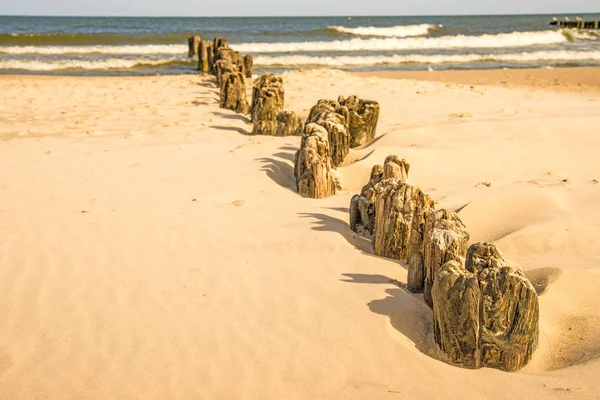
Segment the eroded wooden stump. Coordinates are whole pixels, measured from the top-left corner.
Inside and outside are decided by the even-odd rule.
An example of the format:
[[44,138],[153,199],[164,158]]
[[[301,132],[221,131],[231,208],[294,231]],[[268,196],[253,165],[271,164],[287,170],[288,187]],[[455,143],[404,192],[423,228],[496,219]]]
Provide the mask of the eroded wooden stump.
[[233,73],[237,71],[234,65],[227,60],[217,60],[214,65],[214,71],[217,82],[220,88],[223,82],[223,78],[225,74]]
[[488,243],[476,243],[469,247],[464,268],[458,261],[451,261],[443,265],[435,278],[432,291],[434,316],[434,336],[441,349],[447,354],[453,362],[468,368],[491,367],[511,372],[519,369],[526,365],[537,347],[539,332],[539,307],[537,295],[533,286],[524,276],[518,265],[507,262],[495,246]]
[[469,240],[469,235],[464,225],[458,216],[454,211],[443,209],[431,211],[425,215],[425,230],[423,247],[424,251],[425,280],[424,285],[424,300],[430,307],[434,307],[431,292],[434,281],[438,272],[443,265],[450,261],[456,261],[460,264],[464,264],[464,258],[466,254]]
[[199,45],[201,41],[202,41],[200,36],[198,35],[193,35],[195,36],[190,36],[188,39],[188,48],[189,46],[188,57],[190,58],[194,58],[198,56]]
[[249,105],[246,96],[246,88],[244,75],[240,72],[236,71],[231,71],[223,75],[220,87],[220,107],[244,114],[247,114],[249,110]]
[[349,151],[349,147],[350,139],[345,125],[346,121],[344,117],[337,113],[329,111],[322,111],[314,116],[311,122],[316,123],[322,126],[327,130],[330,146],[332,161],[333,168],[340,166]]
[[423,254],[420,252],[414,252],[409,256],[408,261],[407,288],[413,293],[420,293],[423,291],[424,283],[424,275],[425,271]]
[[277,119],[277,127],[276,136],[301,136],[303,129],[303,124],[301,119],[296,113],[288,111],[283,111],[278,114]]
[[336,101],[324,99],[320,99],[311,109],[307,118],[306,123],[314,123],[317,116],[325,112],[331,112],[336,113],[340,106]]
[[405,159],[401,159],[394,155],[389,155],[385,160],[384,165],[384,169],[383,178],[386,179],[394,178],[398,179],[402,181],[407,181],[408,177],[408,173],[410,169],[410,165]]
[[245,70],[245,74],[246,78],[252,78],[253,72],[253,56],[248,54],[243,57],[244,64]]
[[300,148],[296,154],[295,159],[295,166],[294,170],[296,179],[298,193],[303,197],[313,198],[317,199],[329,197],[335,194],[338,183],[331,166],[331,159],[329,147],[327,131],[320,125],[311,123],[305,126]]
[[374,234],[375,214],[375,187],[383,179],[383,168],[379,165],[375,165],[371,171],[369,182],[362,188],[360,193],[352,197],[350,204],[350,228],[353,232]]
[[222,47],[227,48],[229,47],[227,39],[219,37],[215,37],[213,41],[213,44],[214,58],[216,62],[217,58],[218,50]]
[[252,101],[251,106],[251,112],[253,111],[258,100],[262,95],[264,88],[276,88],[278,96],[284,101],[283,79],[282,78],[271,73],[266,73],[259,76],[255,81],[253,85]]
[[270,74],[265,74],[258,78],[253,87],[253,95],[251,109],[251,119],[253,123],[253,134],[270,135],[276,135],[278,128],[278,115],[283,112],[284,104],[284,95],[283,82],[281,78]]
[[212,53],[212,49],[211,42],[206,40],[201,40],[199,45],[198,56],[198,70],[202,72],[206,73],[210,72],[211,67],[210,66],[211,61],[209,58],[209,53]]
[[313,122],[314,116],[324,111],[336,112],[344,117],[346,122],[345,124],[350,138],[350,148],[354,148],[365,144],[374,139],[379,116],[380,105],[374,101],[360,99],[356,96],[351,96],[347,98],[340,96],[337,101],[324,99],[319,100],[316,105],[312,107],[307,120],[307,123]]
[[234,71],[236,72],[240,72],[245,75],[244,71],[244,67],[243,60],[239,53],[230,48],[221,46],[216,52],[216,56],[214,60],[214,69],[215,75],[217,79],[217,83],[220,83],[222,79],[222,75],[226,72]]
[[394,259],[406,260],[412,253],[421,251],[423,244],[423,238],[425,226],[424,214],[433,209],[434,204],[430,197],[419,189],[396,178],[382,180],[376,187],[375,200],[376,204],[375,213],[374,251],[376,255]]
[[351,140],[350,147],[353,148],[363,145],[373,140],[376,134],[376,129],[379,117],[380,107],[378,103],[374,101],[360,99],[356,96],[349,96],[347,99],[341,96],[337,99],[340,106],[344,106],[348,109],[349,115],[349,132]]

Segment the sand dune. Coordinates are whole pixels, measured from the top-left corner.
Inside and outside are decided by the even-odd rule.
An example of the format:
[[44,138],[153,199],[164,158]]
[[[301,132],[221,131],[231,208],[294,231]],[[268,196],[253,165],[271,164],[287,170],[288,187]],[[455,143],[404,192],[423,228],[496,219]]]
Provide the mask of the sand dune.
[[[600,199],[600,162],[597,156],[600,97],[595,92],[577,93],[357,77],[337,71],[320,70],[285,73],[286,107],[305,116],[318,98],[355,94],[380,101],[382,108],[377,140],[352,152],[338,173],[344,190],[337,196],[322,200],[301,199],[294,191],[293,158],[300,139],[251,136],[246,118],[218,108],[212,79],[193,76],[117,78],[0,77],[0,232],[0,399],[100,399],[255,399],[538,398],[600,398],[600,312],[597,306],[597,289],[600,285],[600,213],[596,210]],[[520,263],[540,294],[540,346],[529,366],[514,375],[487,369],[472,371],[448,365],[433,341],[431,312],[420,296],[407,292],[405,265],[373,256],[369,242],[349,231],[347,209],[350,197],[366,183],[371,167],[393,153],[411,161],[410,179],[443,206],[457,209],[475,240],[494,240],[510,260]]]

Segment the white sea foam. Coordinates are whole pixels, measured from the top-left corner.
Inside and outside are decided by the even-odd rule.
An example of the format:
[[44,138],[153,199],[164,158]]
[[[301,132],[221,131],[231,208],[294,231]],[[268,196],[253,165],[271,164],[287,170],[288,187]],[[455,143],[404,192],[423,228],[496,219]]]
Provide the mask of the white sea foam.
[[399,37],[423,36],[428,34],[431,31],[443,25],[418,24],[420,25],[392,26],[394,27],[361,27],[351,28],[339,26],[333,26],[329,28],[339,32],[361,36]]
[[[382,51],[430,49],[467,48],[490,48],[523,47],[564,43],[570,40],[560,31],[540,31],[538,32],[518,32],[497,34],[493,35],[489,34],[477,36],[466,36],[462,35],[454,36],[407,38],[379,38],[363,39],[359,38],[324,42],[269,43],[250,43],[233,45],[237,51],[248,53],[291,52],[356,51]],[[592,36],[579,36],[571,34],[574,39],[593,39]]]
[[[492,35],[468,36],[417,37],[359,38],[332,41],[279,43],[254,43],[232,44],[235,50],[246,53],[301,52],[353,51],[389,51],[431,49],[483,48],[524,47],[539,45],[544,45],[565,43],[570,40],[598,40],[598,35],[573,31],[540,31],[538,32],[516,32]],[[0,54],[11,54],[20,55],[29,54],[50,55],[73,54],[85,54],[142,55],[149,54],[180,55],[187,54],[187,45],[180,44],[164,45],[151,44],[147,45],[119,45],[57,46],[0,46]]]
[[[257,56],[254,63],[258,66],[277,66],[286,67],[309,66],[326,66],[333,67],[413,64],[456,64],[478,62],[524,62],[589,61],[600,61],[600,51],[564,51],[545,51],[499,54],[426,55],[416,54],[385,56],[353,56],[323,57],[298,55],[290,56]],[[47,61],[33,60],[29,61],[15,60],[6,60],[0,61],[0,70],[16,70],[45,71],[75,69],[95,70],[128,69],[143,66],[156,66],[182,62],[183,58],[171,58],[155,60],[141,59],[124,59],[113,58],[101,60],[59,60]]]
[[38,54],[47,55],[70,54],[141,54],[182,54],[187,53],[187,45],[133,45],[111,46],[91,45],[93,46],[0,46],[0,53],[11,54]]
[[29,61],[15,60],[4,60],[0,61],[0,70],[17,70],[40,71],[64,70],[71,69],[98,70],[123,69],[127,69],[145,65],[150,66],[155,66],[173,63],[181,60],[173,57],[169,59],[154,60],[142,59],[135,59],[131,60],[125,59],[111,59],[88,61],[80,60],[45,61],[33,60]]
[[413,63],[418,64],[470,63],[475,62],[509,62],[564,61],[600,61],[600,51],[538,51],[507,54],[473,54],[451,55],[423,55],[417,54],[386,56],[350,56],[328,57],[304,56],[257,56],[254,63],[258,66],[328,66],[332,67],[355,66],[396,65]]

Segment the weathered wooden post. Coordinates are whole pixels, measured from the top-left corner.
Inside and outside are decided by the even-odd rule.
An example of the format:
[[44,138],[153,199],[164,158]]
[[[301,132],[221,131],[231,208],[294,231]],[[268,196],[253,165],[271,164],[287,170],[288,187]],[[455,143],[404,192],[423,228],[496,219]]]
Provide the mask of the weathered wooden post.
[[252,78],[253,70],[253,56],[248,54],[249,55],[245,55],[243,61],[244,59],[245,77],[248,78]]
[[188,56],[189,58],[193,58],[197,56],[198,54],[198,48],[201,41],[201,37],[198,35],[193,35],[195,36],[190,36],[188,39],[188,43],[189,49]]
[[331,160],[327,131],[321,126],[314,123],[310,123],[305,126],[300,148],[295,155],[294,172],[296,180],[297,190],[302,197],[320,199],[334,195],[339,183],[332,169]]
[[214,53],[213,44],[210,42],[208,42],[207,49],[207,55],[209,72],[212,73],[214,73]]
[[379,165],[372,166],[369,182],[362,188],[360,193],[352,197],[349,210],[350,214],[350,229],[355,232],[367,232],[371,235],[374,231],[375,215],[375,189],[377,185],[383,178],[383,167]]
[[209,51],[213,52],[212,51],[211,42],[206,40],[201,40],[199,45],[198,56],[198,70],[206,73],[210,71],[209,62]]
[[424,283],[423,290],[425,302],[433,308],[432,289],[436,276],[443,265],[450,261],[455,261],[462,264],[468,248],[469,235],[464,225],[456,213],[452,210],[440,209],[426,213],[425,222],[425,229],[423,246],[424,264]]
[[219,48],[224,47],[229,47],[228,44],[228,40],[224,38],[216,37],[215,39],[214,37],[213,47],[214,57],[216,61],[217,57],[217,56]]
[[244,114],[248,114],[249,106],[246,97],[246,87],[244,77],[242,73],[238,71],[233,71],[222,74],[220,88],[220,107]]
[[[254,83],[251,110],[251,119],[254,124],[253,129],[253,134],[269,135],[273,135],[277,134],[278,124],[277,116],[284,110],[284,91],[282,78],[269,73],[260,76]],[[329,142],[328,144],[328,153],[329,151]]]
[[412,253],[420,251],[423,247],[423,236],[425,228],[424,215],[434,208],[434,201],[417,187],[412,186],[397,178],[383,179],[376,187],[375,202],[375,233],[373,239],[374,251],[375,255],[393,259],[406,260]]
[[494,245],[487,243],[475,243],[468,249],[465,265],[453,260],[444,264],[438,272],[432,288],[434,327],[434,339],[453,363],[469,368],[495,368],[510,372],[518,370],[528,363],[537,347],[539,334],[539,304],[535,288],[525,276],[519,266],[506,260]]

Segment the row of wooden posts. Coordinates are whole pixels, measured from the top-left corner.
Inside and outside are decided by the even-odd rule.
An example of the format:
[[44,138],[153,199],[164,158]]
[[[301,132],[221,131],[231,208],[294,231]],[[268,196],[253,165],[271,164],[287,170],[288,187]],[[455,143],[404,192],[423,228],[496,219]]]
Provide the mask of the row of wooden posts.
[[[468,247],[469,235],[458,215],[453,210],[437,209],[431,197],[408,182],[409,163],[396,156],[388,156],[383,166],[374,166],[368,183],[351,201],[349,209],[350,229],[371,239],[375,255],[403,261],[408,264],[407,289],[415,293],[423,293],[425,302],[433,309],[434,339],[453,363],[470,368],[489,367],[513,372],[526,365],[537,347],[539,328],[539,305],[535,289],[516,264],[508,262],[494,245],[487,243],[476,243]],[[294,173],[297,191],[301,196],[318,199],[334,195],[341,186],[335,171],[341,166],[352,148],[367,145],[375,138],[380,108],[379,103],[353,96],[319,100],[311,109],[305,123],[293,112],[284,110],[283,78],[266,72],[253,82],[251,105],[246,101],[246,79],[252,76],[247,61],[251,56],[244,57],[230,48],[226,39],[218,38],[209,43],[196,36],[190,38],[190,57],[198,57],[200,71],[214,73],[220,90],[220,107],[249,115],[253,125],[252,134],[283,136],[301,135],[301,143],[294,160]]]
[[[229,48],[229,44],[227,39],[218,37],[213,39],[212,41],[202,39],[201,35],[196,35],[188,37],[188,44],[189,48],[188,53],[188,58],[196,58],[198,62],[197,70],[206,73],[215,73],[215,64],[219,57],[219,48]],[[247,55],[242,58],[242,62],[244,66],[244,76],[251,79],[253,70],[253,58],[251,55]]]
[[408,182],[410,164],[405,160],[391,154],[382,166],[374,165],[369,181],[358,194],[352,197],[349,209],[350,229],[370,239],[375,255],[405,262],[408,269],[406,289],[414,293],[423,293],[425,302],[433,311],[434,340],[453,363],[469,368],[489,367],[509,371],[516,371],[528,363],[537,347],[539,334],[539,304],[536,290],[517,264],[507,261],[494,244],[483,242],[468,245],[470,237],[465,225],[454,210],[436,209],[434,200],[419,188]]
[[557,26],[562,28],[577,29],[593,29],[597,30],[600,29],[600,21],[585,21],[581,19],[578,19],[574,21],[570,20],[559,20],[555,19],[554,21],[550,22],[550,25]]

